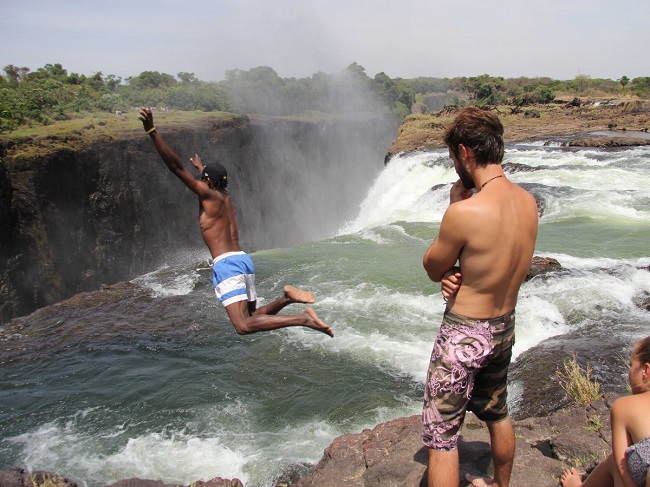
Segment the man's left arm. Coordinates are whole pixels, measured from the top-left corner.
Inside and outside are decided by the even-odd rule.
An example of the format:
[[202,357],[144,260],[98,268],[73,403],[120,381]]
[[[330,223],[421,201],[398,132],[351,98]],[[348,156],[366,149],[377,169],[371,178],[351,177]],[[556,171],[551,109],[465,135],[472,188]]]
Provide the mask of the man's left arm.
[[178,156],[158,134],[153,121],[153,115],[150,109],[146,108],[141,108],[139,118],[142,121],[144,130],[149,136],[167,168],[191,190],[202,198],[208,197],[210,194],[210,188],[204,183],[195,179],[185,167]]
[[195,153],[194,157],[191,157],[190,160],[191,164],[197,169],[200,174],[203,172],[204,166],[201,159],[199,155]]

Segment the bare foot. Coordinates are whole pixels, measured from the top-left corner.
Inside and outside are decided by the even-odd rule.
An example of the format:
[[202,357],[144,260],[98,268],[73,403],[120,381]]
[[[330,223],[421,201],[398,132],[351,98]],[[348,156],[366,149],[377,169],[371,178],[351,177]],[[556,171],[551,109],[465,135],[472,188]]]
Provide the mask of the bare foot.
[[582,483],[582,478],[578,471],[574,468],[570,468],[563,473],[561,477],[561,483],[563,487],[579,487]]
[[307,315],[307,321],[306,326],[315,330],[326,334],[330,336],[330,337],[334,337],[333,329],[320,320],[313,309],[308,307],[305,310],[304,314]]
[[310,304],[315,302],[315,298],[313,293],[306,291],[300,289],[290,285],[286,285],[284,288],[284,293],[285,297],[289,299],[293,303],[301,303]]
[[491,486],[493,483],[493,479],[488,477],[484,477],[474,476],[469,474],[465,474],[465,479],[470,482],[472,486],[477,487],[482,487]]

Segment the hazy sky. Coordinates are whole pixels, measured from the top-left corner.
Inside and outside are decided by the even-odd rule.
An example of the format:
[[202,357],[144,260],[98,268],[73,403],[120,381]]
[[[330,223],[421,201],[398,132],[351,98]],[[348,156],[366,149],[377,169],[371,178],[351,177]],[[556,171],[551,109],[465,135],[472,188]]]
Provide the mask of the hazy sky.
[[12,64],[34,70],[48,63],[60,63],[69,71],[89,76],[98,71],[127,78],[148,70],[170,73],[190,72],[203,81],[223,80],[226,70],[270,66],[282,77],[307,77],[317,72],[336,73],[355,61],[372,77],[382,71],[392,78],[476,76],[482,74],[509,77],[549,77],[566,80],[581,74],[596,78],[610,78],[650,76],[650,0],[175,0],[99,0],[0,0],[0,68]]

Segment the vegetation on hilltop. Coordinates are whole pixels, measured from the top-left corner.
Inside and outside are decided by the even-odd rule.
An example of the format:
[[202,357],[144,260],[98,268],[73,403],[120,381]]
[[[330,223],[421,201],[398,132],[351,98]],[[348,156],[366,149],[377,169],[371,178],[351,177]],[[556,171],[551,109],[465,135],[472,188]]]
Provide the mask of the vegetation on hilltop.
[[5,66],[0,77],[0,132],[10,132],[21,126],[44,125],[77,117],[81,113],[119,113],[141,106],[147,106],[187,111],[250,113],[278,116],[285,116],[308,112],[341,113],[382,111],[388,115],[403,117],[413,112],[422,113],[438,110],[447,105],[484,104],[494,105],[504,103],[520,106],[535,103],[550,103],[559,92],[577,96],[601,93],[616,96],[627,93],[643,96],[650,94],[650,77],[630,79],[623,75],[619,80],[593,79],[583,74],[570,81],[560,81],[547,78],[502,78],[485,74],[477,77],[392,79],[383,72],[369,78],[362,66],[353,63],[341,72],[333,75],[320,72],[306,78],[282,78],[270,67],[262,66],[247,70],[234,69],[226,72],[226,79],[219,82],[205,82],[197,79],[193,73],[181,72],[175,76],[155,71],[146,71],[123,80],[119,77],[98,72],[90,76],[68,72],[59,64],[47,64],[33,72],[29,67]]

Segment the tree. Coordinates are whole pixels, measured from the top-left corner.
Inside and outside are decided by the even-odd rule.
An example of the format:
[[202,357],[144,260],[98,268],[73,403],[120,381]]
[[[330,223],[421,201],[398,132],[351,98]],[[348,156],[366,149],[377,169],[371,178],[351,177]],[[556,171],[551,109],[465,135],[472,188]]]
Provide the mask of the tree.
[[157,71],[145,71],[134,77],[127,78],[127,82],[137,88],[166,88],[176,85],[176,80],[172,75],[165,73],[161,73]]
[[180,80],[182,84],[197,84],[199,80],[196,78],[194,73],[183,72],[179,72],[177,75],[178,79]]
[[589,75],[585,75],[579,74],[581,75],[576,76],[574,81],[575,85],[575,89],[580,93],[584,92],[587,88],[589,84],[590,77]]
[[61,64],[57,63],[58,64],[47,64],[43,67],[37,69],[37,71],[29,74],[29,78],[32,79],[40,78],[41,79],[50,78],[57,79],[62,81],[67,78],[67,70],[64,69]]
[[124,111],[126,107],[125,104],[120,95],[113,93],[109,94],[104,94],[97,100],[96,105],[100,110],[110,112],[114,112],[118,110]]
[[398,91],[394,81],[383,72],[377,73],[374,78],[374,87],[375,91],[379,97],[389,108],[393,108],[398,98]]
[[4,67],[4,72],[6,73],[8,81],[11,83],[19,83],[31,70],[27,67],[18,67],[12,64],[11,64]]
[[116,76],[112,74],[109,74],[104,80],[105,85],[109,92],[115,92],[117,87],[121,84],[122,78]]
[[630,80],[627,76],[623,75],[618,81],[621,85],[624,88],[630,81]]
[[647,96],[650,92],[650,77],[637,77],[632,80],[631,85],[635,93],[640,96]]

